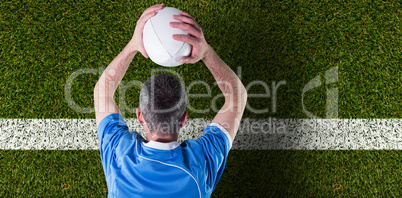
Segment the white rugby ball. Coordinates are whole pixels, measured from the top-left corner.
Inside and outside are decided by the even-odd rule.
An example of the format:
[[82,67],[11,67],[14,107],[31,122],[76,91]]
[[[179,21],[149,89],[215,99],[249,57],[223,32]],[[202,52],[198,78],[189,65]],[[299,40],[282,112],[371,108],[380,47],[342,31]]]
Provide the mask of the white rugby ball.
[[191,52],[191,46],[190,44],[175,40],[172,37],[173,34],[177,34],[188,35],[186,31],[176,28],[170,27],[169,22],[181,22],[173,19],[173,15],[180,15],[180,10],[170,7],[165,7],[161,10],[157,11],[157,14],[148,20],[145,25],[143,31],[143,43],[146,51],[152,61],[162,66],[171,67],[178,66],[183,63],[179,61],[182,57],[189,56]]

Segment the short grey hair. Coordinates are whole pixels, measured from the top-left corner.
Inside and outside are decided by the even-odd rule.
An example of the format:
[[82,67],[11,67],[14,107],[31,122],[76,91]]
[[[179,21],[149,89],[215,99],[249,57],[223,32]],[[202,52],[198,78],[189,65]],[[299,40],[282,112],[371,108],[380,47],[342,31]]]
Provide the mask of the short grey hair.
[[161,136],[168,135],[168,133],[174,133],[178,132],[180,120],[184,114],[187,103],[187,94],[184,86],[179,79],[172,75],[166,74],[157,74],[146,80],[142,87],[140,94],[140,108],[144,119],[148,127],[150,132],[157,132],[157,134]]

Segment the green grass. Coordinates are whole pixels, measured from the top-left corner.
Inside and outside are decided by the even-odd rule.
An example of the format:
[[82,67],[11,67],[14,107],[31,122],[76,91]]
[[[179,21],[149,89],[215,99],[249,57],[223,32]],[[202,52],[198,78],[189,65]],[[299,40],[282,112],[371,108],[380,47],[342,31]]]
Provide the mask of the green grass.
[[[339,118],[401,118],[401,54],[402,39],[401,24],[402,14],[400,2],[357,1],[316,3],[315,1],[251,1],[219,1],[213,2],[183,1],[173,1],[166,4],[183,10],[193,15],[203,28],[206,39],[222,58],[236,71],[237,66],[242,66],[242,81],[246,85],[255,80],[265,81],[272,91],[271,82],[286,80],[286,85],[279,88],[277,110],[273,112],[271,106],[271,98],[249,98],[250,105],[255,108],[263,109],[268,107],[269,113],[257,114],[246,109],[244,117],[255,118],[275,117],[280,118],[306,118],[301,106],[301,93],[303,88],[310,79],[334,66],[339,66],[339,83],[329,86],[325,85],[313,92],[307,94],[306,105],[310,111],[321,117],[325,116],[325,89],[332,86],[339,88]],[[94,118],[94,113],[86,114],[76,112],[68,106],[64,98],[64,87],[68,77],[75,71],[84,68],[98,69],[107,66],[123,48],[132,36],[136,21],[145,8],[157,2],[109,2],[89,1],[83,2],[61,1],[44,2],[28,1],[3,1],[0,5],[0,50],[0,94],[0,117],[7,118]],[[74,83],[72,94],[74,101],[82,107],[93,107],[92,90],[99,76],[88,74],[79,77]],[[126,83],[133,80],[145,81],[151,74],[151,69],[162,68],[138,55],[134,60],[122,82]],[[204,80],[212,86],[214,81],[207,68],[201,63],[172,68],[184,77],[186,85],[197,80]],[[126,92],[127,102],[132,109],[138,106],[138,88],[131,88]],[[199,108],[209,108],[211,99],[191,98],[190,104]],[[216,112],[211,111],[202,114],[190,112],[190,117],[201,117],[212,118]],[[249,93],[264,93],[261,85],[250,88]],[[196,87],[191,93],[206,93],[202,87]],[[216,96],[220,91],[214,85],[212,94]],[[135,117],[130,113],[126,113],[127,117]]]
[[[230,151],[225,171],[214,192],[212,197],[398,197],[402,196],[402,151],[257,151]],[[100,160],[99,151],[0,151],[0,197],[7,197],[40,197],[105,197],[108,193]]]
[[[242,81],[246,85],[255,80],[265,81],[271,89],[271,82],[285,80],[287,84],[278,90],[277,111],[272,113],[271,99],[249,98],[250,105],[255,108],[269,108],[269,113],[256,114],[246,110],[244,118],[306,118],[301,106],[301,95],[303,87],[314,77],[335,66],[339,66],[339,80],[337,84],[323,86],[308,93],[304,101],[309,110],[322,118],[325,114],[325,90],[330,87],[337,87],[339,91],[339,118],[402,118],[401,100],[402,14],[401,1],[327,1],[320,3],[313,1],[186,1],[166,1],[166,6],[176,7],[193,15],[202,27],[207,41],[236,72],[237,65],[242,67]],[[161,1],[133,1],[113,2],[87,1],[83,2],[67,1],[0,1],[0,118],[95,118],[93,113],[79,113],[70,108],[64,98],[64,90],[67,79],[73,72],[86,68],[103,70],[123,48],[132,36],[136,21],[144,9]],[[386,196],[400,197],[402,193],[401,151],[231,151],[225,172],[213,195],[217,197],[300,197],[379,197]],[[106,195],[107,191],[98,151],[0,151],[0,197],[25,196],[64,197],[68,196],[95,197]],[[93,107],[92,90],[99,76],[89,74],[78,77],[73,86],[72,96],[76,103],[83,107]],[[194,65],[185,65],[171,69],[182,75],[187,86],[198,79],[213,85],[214,80],[202,62]],[[151,75],[151,70],[160,67],[138,55],[133,61],[122,83],[136,80],[143,82]],[[137,108],[139,88],[130,88],[126,94],[128,106]],[[207,98],[190,98],[190,104],[199,109],[210,108],[211,100]],[[189,118],[212,118],[216,112],[201,113],[190,112]],[[248,93],[264,93],[262,87],[254,86]],[[205,93],[205,88],[197,85],[191,93]],[[214,86],[212,92],[214,97],[220,91]],[[135,117],[132,113],[126,112],[126,117]]]

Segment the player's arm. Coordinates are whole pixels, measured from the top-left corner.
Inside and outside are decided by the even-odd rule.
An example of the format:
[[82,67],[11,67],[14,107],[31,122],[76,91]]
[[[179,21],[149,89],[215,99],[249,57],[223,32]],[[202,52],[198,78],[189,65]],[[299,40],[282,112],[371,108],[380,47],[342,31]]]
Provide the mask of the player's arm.
[[247,95],[246,89],[240,80],[230,67],[217,55],[213,49],[209,47],[210,48],[202,59],[214,77],[218,85],[224,96],[225,101],[224,104],[215,117],[212,122],[218,123],[226,129],[230,134],[233,142],[235,137],[238,130],[241,119],[246,105]]
[[223,94],[225,99],[225,102],[223,106],[212,121],[221,125],[230,133],[233,142],[235,137],[246,105],[247,95],[246,89],[240,80],[233,71],[215,52],[208,44],[205,40],[201,28],[193,18],[188,13],[181,12],[179,16],[174,16],[174,18],[182,22],[172,22],[171,26],[187,31],[190,35],[174,35],[173,38],[177,40],[191,44],[193,48],[190,56],[182,58],[181,62],[188,63],[194,63],[201,60],[205,63],[217,82],[219,87]]
[[113,61],[109,65],[104,71],[95,86],[94,91],[94,98],[96,119],[97,127],[103,119],[109,115],[115,113],[121,114],[113,98],[113,96],[129,65],[133,59],[138,50],[147,58],[148,56],[144,48],[142,40],[142,34],[144,26],[146,21],[155,15],[157,11],[163,8],[164,4],[159,4],[151,7],[144,11],[140,18],[137,22],[134,34],[131,40]]

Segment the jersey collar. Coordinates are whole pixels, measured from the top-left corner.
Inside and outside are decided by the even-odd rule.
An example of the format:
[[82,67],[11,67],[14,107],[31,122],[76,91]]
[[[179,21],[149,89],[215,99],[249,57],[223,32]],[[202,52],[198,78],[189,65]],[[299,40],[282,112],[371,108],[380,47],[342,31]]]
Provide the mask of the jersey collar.
[[151,141],[147,142],[149,143],[143,142],[143,143],[145,146],[161,150],[172,150],[178,147],[179,145],[180,144],[176,141],[173,141],[168,143],[164,143],[151,140]]

